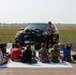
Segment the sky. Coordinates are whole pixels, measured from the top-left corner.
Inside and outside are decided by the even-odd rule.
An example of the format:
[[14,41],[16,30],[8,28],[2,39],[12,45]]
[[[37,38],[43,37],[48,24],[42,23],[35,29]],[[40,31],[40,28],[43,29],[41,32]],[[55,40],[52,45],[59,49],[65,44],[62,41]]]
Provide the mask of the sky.
[[0,23],[21,23],[36,22],[46,22],[51,21],[53,23],[71,23],[76,24],[76,0],[0,0]]

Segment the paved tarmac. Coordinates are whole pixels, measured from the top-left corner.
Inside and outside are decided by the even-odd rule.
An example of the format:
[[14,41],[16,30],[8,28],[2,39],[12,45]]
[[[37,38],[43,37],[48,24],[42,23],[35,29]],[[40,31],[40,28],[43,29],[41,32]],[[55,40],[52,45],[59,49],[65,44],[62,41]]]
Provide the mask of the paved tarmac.
[[[0,68],[0,75],[76,75],[76,62],[75,61],[71,63],[70,64],[74,67],[70,68]],[[8,44],[8,48],[10,48],[11,44]]]

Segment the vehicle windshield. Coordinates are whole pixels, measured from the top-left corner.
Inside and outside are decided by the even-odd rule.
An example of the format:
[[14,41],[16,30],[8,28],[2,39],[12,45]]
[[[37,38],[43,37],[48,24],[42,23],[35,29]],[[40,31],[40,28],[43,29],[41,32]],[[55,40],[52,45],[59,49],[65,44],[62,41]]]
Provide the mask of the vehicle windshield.
[[33,24],[28,24],[26,28],[23,30],[32,29],[33,30],[38,29],[44,31],[46,29],[47,25],[48,24],[42,23],[31,23]]

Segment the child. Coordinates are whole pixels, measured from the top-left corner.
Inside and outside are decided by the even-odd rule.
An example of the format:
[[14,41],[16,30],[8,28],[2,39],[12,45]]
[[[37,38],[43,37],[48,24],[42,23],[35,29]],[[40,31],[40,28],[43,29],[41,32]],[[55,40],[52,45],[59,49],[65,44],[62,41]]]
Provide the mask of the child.
[[49,61],[48,55],[47,54],[46,47],[44,43],[42,43],[41,46],[41,48],[39,52],[39,58],[42,63],[48,63]]
[[57,44],[55,44],[54,45],[53,44],[54,50],[51,51],[51,56],[53,64],[54,63],[59,63],[59,57],[61,57],[60,54],[60,52],[58,48],[57,49]]
[[35,46],[35,44],[32,40],[31,44],[32,56],[34,59],[36,57]]
[[14,48],[16,46],[20,47],[21,49],[22,47],[20,43],[19,39],[17,39],[16,38],[15,43],[12,44],[12,48]]
[[32,61],[31,59],[32,57],[32,52],[29,45],[27,45],[22,54],[19,60],[20,62],[25,63],[30,63],[31,65]]
[[55,49],[53,48],[52,44],[49,45],[49,50],[48,51],[49,53],[53,50]]
[[62,46],[61,47],[61,48],[63,52],[63,60],[69,62],[71,62],[71,55],[72,45],[73,44],[69,43],[70,44],[66,43]]
[[22,52],[19,46],[15,45],[17,46],[14,46],[14,48],[12,48],[11,56],[11,60],[14,61],[18,61],[20,58],[22,54]]
[[51,57],[51,51],[55,49],[53,48],[52,44],[49,45],[48,54],[49,61],[50,63],[52,58]]
[[1,50],[1,47],[0,49],[0,65],[7,63],[7,61],[3,58],[3,54]]

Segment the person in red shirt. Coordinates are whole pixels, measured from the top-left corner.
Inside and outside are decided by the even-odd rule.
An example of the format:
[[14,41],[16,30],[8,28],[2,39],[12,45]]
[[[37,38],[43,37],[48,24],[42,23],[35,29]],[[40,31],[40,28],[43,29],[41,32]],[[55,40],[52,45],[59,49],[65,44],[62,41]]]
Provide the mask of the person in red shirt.
[[21,56],[22,52],[18,46],[16,46],[16,47],[12,49],[11,55],[11,59],[12,61],[16,61],[19,60],[20,56]]

